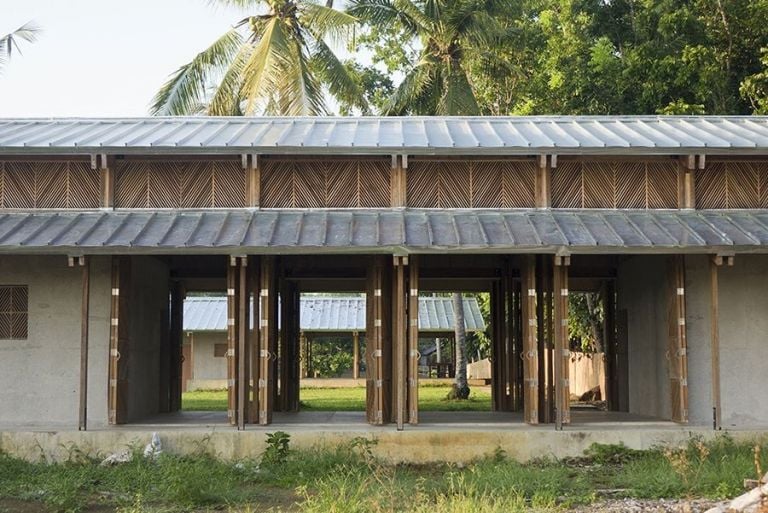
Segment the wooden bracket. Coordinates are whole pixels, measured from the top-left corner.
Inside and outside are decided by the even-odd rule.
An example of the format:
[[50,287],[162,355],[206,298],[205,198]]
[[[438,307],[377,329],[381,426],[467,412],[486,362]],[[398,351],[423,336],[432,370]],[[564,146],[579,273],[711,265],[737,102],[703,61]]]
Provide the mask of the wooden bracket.
[[569,254],[556,254],[554,260],[554,265],[557,266],[570,266],[570,260],[571,258]]
[[726,265],[730,267],[734,266],[735,255],[731,254],[717,254],[711,256],[712,261],[715,265],[719,266]]
[[81,266],[79,267],[85,266],[86,260],[85,261],[85,256],[81,255],[79,256],[68,256],[68,267],[70,267]]

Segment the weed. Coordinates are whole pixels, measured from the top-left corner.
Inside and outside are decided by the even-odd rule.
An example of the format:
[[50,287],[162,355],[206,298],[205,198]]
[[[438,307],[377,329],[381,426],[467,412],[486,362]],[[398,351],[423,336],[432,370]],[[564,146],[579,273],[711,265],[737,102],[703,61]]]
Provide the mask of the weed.
[[262,457],[262,463],[269,465],[277,465],[285,463],[288,457],[289,451],[290,435],[282,431],[277,431],[273,433],[267,433],[267,447]]

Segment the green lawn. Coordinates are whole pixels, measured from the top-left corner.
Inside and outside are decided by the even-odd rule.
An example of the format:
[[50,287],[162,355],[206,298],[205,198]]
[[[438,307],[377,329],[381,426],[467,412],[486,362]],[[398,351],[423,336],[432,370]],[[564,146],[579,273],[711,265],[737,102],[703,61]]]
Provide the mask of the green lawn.
[[[346,387],[344,388],[303,388],[300,392],[301,410],[306,411],[365,411],[365,387]],[[451,387],[442,386],[422,386],[419,390],[419,407],[421,411],[489,411],[491,407],[491,395],[488,387],[476,387],[472,389],[469,400],[459,401],[445,399]],[[226,390],[207,390],[184,393],[182,397],[182,409],[190,411],[227,411],[227,401]]]

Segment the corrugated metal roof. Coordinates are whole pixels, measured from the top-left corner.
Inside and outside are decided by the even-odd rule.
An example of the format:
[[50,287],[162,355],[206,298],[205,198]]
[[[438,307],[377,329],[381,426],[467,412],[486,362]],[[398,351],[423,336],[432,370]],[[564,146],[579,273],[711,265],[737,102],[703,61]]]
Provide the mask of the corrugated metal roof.
[[[303,296],[300,302],[300,312],[301,330],[311,332],[348,332],[365,330],[365,298],[360,296],[338,297]],[[183,320],[185,331],[227,331],[227,297],[206,297],[190,297],[185,300]],[[454,321],[452,300],[448,297],[422,297],[419,301],[419,330],[425,332],[441,332],[452,331]],[[465,325],[468,331],[481,331],[486,328],[477,299],[464,297]]]
[[537,117],[189,117],[34,119],[0,119],[0,151],[20,153],[67,153],[71,152],[140,153],[241,153],[383,154],[394,153],[423,154],[529,154],[533,153],[674,154],[688,151],[697,153],[762,152],[768,151],[768,116],[545,116]]
[[163,253],[211,254],[328,253],[379,253],[396,254],[442,252],[547,252],[566,251],[574,253],[617,252],[706,252],[715,249],[730,251],[768,251],[768,210],[706,210],[698,211],[660,210],[374,210],[169,211],[8,212],[0,215],[0,252],[92,254]]

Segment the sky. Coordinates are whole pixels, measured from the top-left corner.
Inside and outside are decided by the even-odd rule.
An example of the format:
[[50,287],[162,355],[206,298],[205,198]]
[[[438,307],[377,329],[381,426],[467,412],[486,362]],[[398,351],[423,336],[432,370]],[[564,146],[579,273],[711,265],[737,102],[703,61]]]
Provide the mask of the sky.
[[214,6],[207,0],[0,0],[0,34],[6,34],[33,19],[43,30],[35,44],[23,43],[23,55],[14,55],[0,75],[0,117],[147,116],[150,100],[172,72],[210,44],[244,16],[233,8]]

